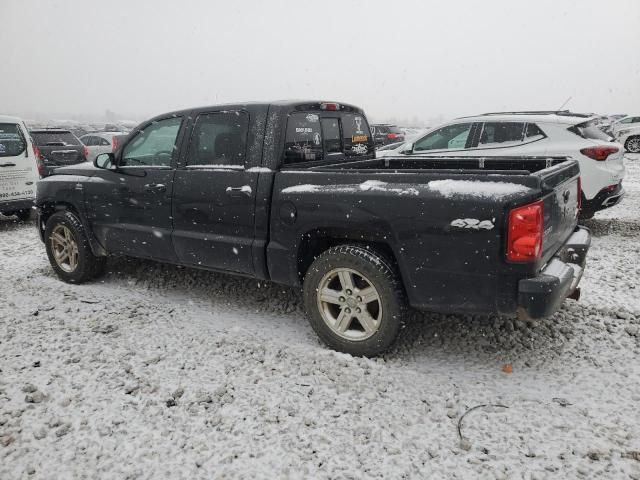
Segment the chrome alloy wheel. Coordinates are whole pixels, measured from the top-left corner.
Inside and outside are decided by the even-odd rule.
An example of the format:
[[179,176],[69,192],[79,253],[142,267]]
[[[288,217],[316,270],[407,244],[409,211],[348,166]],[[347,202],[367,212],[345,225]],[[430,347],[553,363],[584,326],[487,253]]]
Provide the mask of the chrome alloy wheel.
[[343,338],[353,341],[366,340],[378,331],[383,314],[381,298],[378,292],[371,282],[363,274],[348,268],[337,268],[328,272],[321,280],[317,292],[317,304],[323,320],[333,332]]
[[640,151],[640,137],[636,137],[627,141],[626,148],[629,152],[634,153],[639,153]]
[[68,273],[74,272],[77,267],[79,254],[77,243],[70,229],[63,225],[56,225],[51,234],[50,239],[52,252],[57,265],[64,271]]

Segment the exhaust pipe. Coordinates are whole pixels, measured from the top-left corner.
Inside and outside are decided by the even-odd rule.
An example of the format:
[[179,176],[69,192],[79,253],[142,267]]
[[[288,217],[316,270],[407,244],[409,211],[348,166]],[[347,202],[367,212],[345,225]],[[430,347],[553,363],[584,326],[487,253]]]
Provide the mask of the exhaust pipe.
[[572,299],[578,301],[580,297],[581,293],[581,289],[580,288],[576,288],[567,298]]

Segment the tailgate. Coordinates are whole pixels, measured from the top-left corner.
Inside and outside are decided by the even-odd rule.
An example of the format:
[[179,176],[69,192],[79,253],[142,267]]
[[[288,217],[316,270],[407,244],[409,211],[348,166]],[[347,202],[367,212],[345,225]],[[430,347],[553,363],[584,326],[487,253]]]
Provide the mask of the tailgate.
[[41,154],[43,155],[45,164],[51,166],[57,166],[77,164],[84,161],[83,152],[82,147],[40,147]]
[[579,180],[579,169],[576,162],[564,162],[564,163],[536,173],[542,178],[544,210],[544,231],[542,249],[542,255],[544,262],[548,261],[573,233],[577,225],[578,221],[580,191]]

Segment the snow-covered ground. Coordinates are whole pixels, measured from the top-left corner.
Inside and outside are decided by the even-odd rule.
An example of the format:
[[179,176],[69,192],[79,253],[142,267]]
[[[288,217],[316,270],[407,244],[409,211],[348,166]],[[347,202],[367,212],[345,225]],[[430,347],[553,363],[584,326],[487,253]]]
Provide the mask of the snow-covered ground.
[[640,156],[628,160],[627,199],[588,222],[594,233],[580,302],[567,301],[560,312],[545,321],[525,322],[499,318],[414,314],[393,351],[374,361],[335,353],[321,346],[305,320],[298,291],[250,280],[134,260],[110,259],[108,275],[93,284],[67,286],[55,278],[33,226],[0,219],[0,478],[174,479],[199,478],[545,478],[640,478]]

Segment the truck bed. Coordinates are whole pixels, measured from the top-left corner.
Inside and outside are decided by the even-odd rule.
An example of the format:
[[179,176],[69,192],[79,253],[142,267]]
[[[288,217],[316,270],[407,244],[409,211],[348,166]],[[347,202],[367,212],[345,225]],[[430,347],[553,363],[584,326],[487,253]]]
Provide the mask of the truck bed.
[[[577,224],[576,212],[579,169],[576,161],[560,157],[542,158],[532,157],[419,159],[389,157],[321,165],[308,168],[287,167],[275,174],[271,220],[271,235],[267,254],[271,278],[290,284],[300,280],[298,270],[287,270],[291,252],[299,249],[305,238],[326,236],[371,242],[389,245],[401,271],[411,304],[420,308],[447,311],[478,312],[514,312],[518,278],[536,275],[573,233]],[[505,260],[507,221],[509,209],[540,200],[544,202],[544,236],[541,259],[533,263],[513,264]]]

